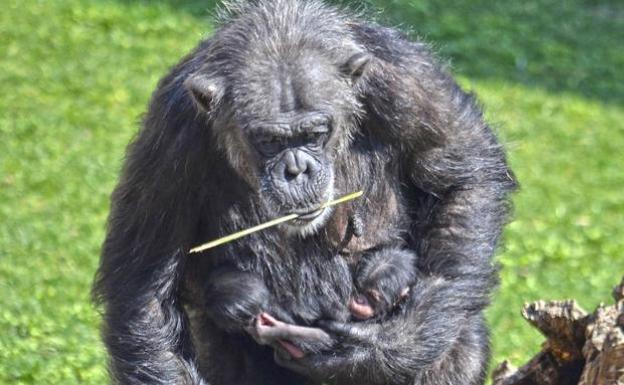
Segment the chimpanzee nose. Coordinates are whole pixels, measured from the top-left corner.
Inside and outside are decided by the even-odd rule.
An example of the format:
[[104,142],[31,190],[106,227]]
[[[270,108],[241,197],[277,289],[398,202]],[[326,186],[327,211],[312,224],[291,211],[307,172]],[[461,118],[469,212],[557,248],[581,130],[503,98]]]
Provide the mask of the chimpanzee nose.
[[284,176],[287,181],[291,181],[304,178],[308,176],[312,170],[312,163],[314,160],[311,156],[303,151],[297,150],[289,150],[284,155],[283,161],[285,166]]

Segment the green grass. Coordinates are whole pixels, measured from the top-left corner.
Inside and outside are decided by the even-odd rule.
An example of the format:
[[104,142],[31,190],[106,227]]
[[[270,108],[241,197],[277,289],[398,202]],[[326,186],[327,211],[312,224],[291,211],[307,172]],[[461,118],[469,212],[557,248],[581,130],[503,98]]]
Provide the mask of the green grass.
[[[0,384],[105,384],[105,355],[98,336],[99,316],[89,301],[89,291],[103,237],[109,197],[122,161],[124,148],[137,129],[137,122],[159,77],[211,29],[205,5],[198,1],[118,1],[68,0],[64,1],[6,0],[0,13],[0,269]],[[609,298],[610,289],[624,273],[624,150],[624,49],[624,5],[617,1],[530,1],[526,2],[381,0],[370,4],[384,7],[378,18],[409,28],[431,41],[443,57],[449,58],[463,85],[478,92],[489,117],[508,146],[510,161],[523,187],[515,197],[516,219],[506,230],[506,246],[498,258],[503,267],[501,287],[488,314],[494,334],[494,362],[508,357],[519,364],[539,348],[541,338],[518,317],[522,302],[541,298],[576,298],[588,309]]]

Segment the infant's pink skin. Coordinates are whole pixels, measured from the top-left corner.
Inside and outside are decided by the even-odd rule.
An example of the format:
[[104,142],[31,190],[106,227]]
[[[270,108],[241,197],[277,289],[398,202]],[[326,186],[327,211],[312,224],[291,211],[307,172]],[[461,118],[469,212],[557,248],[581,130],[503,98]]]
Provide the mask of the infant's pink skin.
[[[349,302],[348,308],[354,317],[359,320],[366,320],[375,316],[376,312],[375,308],[367,296],[362,294],[356,294]],[[406,298],[411,288],[405,287],[401,292],[397,301],[391,306],[394,307],[401,301]],[[369,290],[368,292],[375,303],[379,302],[378,298],[380,297],[378,292],[374,290]]]
[[371,304],[366,296],[361,294],[356,294],[350,301],[348,306],[351,313],[355,318],[362,320],[370,319],[375,315],[375,311]]
[[[286,340],[279,339],[277,341],[281,347],[293,357],[293,358],[298,359],[303,358],[305,354],[302,350],[290,342]],[[261,325],[266,326],[272,327],[277,326],[282,324],[282,322],[277,320],[271,316],[267,313],[263,313],[257,318]]]

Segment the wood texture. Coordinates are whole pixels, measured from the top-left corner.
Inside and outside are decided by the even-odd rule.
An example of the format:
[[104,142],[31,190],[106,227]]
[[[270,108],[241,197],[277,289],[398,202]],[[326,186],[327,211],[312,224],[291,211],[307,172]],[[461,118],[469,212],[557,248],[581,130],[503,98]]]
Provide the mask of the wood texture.
[[592,314],[588,314],[572,300],[562,301],[540,301],[523,306],[522,316],[546,337],[542,350],[523,366],[517,369],[506,361],[500,364],[493,372],[493,385],[624,385],[624,277],[621,283],[613,289],[614,304],[609,306],[601,305]]

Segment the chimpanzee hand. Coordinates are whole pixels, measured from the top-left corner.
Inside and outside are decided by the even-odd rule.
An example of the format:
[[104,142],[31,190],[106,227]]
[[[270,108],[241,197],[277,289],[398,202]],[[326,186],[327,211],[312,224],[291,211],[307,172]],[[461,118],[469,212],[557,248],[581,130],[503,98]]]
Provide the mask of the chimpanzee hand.
[[[372,385],[414,383],[415,376],[425,374],[442,360],[455,360],[458,355],[463,360],[482,360],[486,355],[479,346],[483,333],[483,321],[477,310],[482,304],[463,301],[466,292],[483,289],[473,280],[449,280],[439,277],[430,276],[419,279],[405,299],[405,304],[387,317],[374,321],[355,322],[319,321],[319,328],[327,334],[332,344],[330,348],[317,353],[306,353],[302,356],[287,356],[276,354],[276,362],[280,365],[318,381],[343,383],[364,383]],[[455,353],[454,349],[464,350]]]
[[302,359],[306,354],[317,353],[332,346],[334,341],[326,332],[319,328],[300,326],[278,320],[267,313],[261,313],[255,320],[253,324],[245,329],[259,344],[272,346],[275,350],[276,357],[276,361],[295,359]]
[[289,369],[318,381],[328,381],[332,379],[348,379],[352,380],[361,368],[366,366],[365,362],[374,362],[370,355],[375,353],[375,348],[382,334],[382,325],[378,323],[345,323],[333,321],[322,321],[318,330],[325,333],[328,339],[332,343],[329,349],[319,352],[306,351],[298,355],[290,354],[290,349],[276,350],[275,359],[278,364]]

